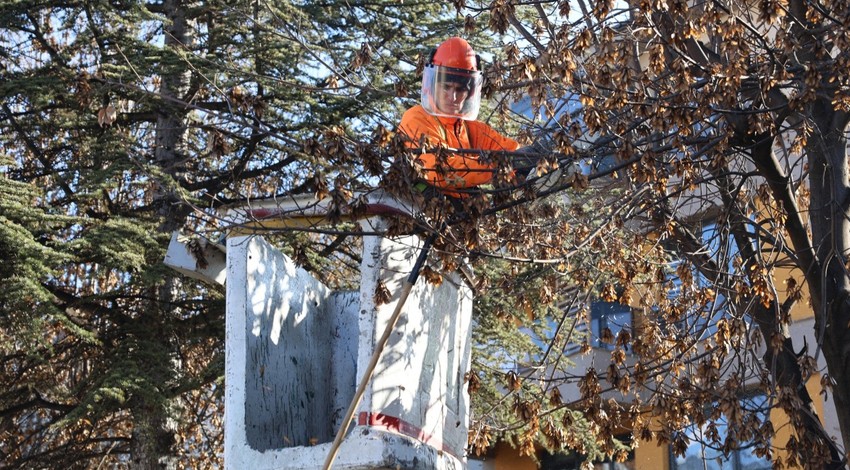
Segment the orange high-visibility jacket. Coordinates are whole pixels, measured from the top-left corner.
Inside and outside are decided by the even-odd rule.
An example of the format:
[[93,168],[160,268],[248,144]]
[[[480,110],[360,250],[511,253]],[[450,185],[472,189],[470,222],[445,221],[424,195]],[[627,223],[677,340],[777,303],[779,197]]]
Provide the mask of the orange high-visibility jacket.
[[[460,149],[474,149],[494,151],[515,151],[520,145],[514,140],[503,136],[486,124],[479,121],[468,121],[456,118],[437,117],[426,112],[421,105],[416,105],[404,113],[398,130],[411,138],[409,146],[419,147],[421,137],[425,136],[426,145],[435,145],[442,143],[449,148]],[[424,153],[418,157],[424,167],[426,178],[430,184],[442,189],[447,194],[454,196],[460,195],[450,189],[468,188],[487,183],[492,179],[495,165],[480,163],[476,154],[450,153],[447,157],[448,168],[442,168],[443,175],[437,169],[436,154]]]

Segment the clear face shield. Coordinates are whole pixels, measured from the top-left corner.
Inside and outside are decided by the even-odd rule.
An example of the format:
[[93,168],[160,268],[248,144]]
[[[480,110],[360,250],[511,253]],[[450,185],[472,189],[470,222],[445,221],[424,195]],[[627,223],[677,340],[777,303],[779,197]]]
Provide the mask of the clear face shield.
[[421,104],[428,113],[436,116],[460,118],[467,120],[476,120],[480,109],[481,88],[483,79],[481,72],[436,65],[429,65],[424,68],[421,95]]

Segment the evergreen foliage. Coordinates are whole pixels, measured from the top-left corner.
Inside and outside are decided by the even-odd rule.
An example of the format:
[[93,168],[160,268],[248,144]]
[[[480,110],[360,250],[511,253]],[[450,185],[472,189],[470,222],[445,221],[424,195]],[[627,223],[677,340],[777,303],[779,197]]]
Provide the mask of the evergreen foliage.
[[[4,468],[186,465],[196,467],[221,463],[221,414],[223,359],[223,289],[178,276],[161,263],[172,231],[179,228],[217,238],[217,221],[207,215],[222,204],[237,200],[302,192],[328,193],[345,185],[374,184],[390,160],[375,153],[366,165],[354,150],[369,144],[373,130],[393,128],[401,110],[418,98],[417,62],[428,46],[459,29],[455,10],[434,4],[394,5],[302,1],[121,2],[95,0],[64,2],[4,2],[0,12],[0,142],[3,160],[0,164],[0,281],[0,384],[0,459]],[[357,265],[357,239],[343,226],[337,235],[281,234],[280,240],[299,262],[332,285],[349,285]]]

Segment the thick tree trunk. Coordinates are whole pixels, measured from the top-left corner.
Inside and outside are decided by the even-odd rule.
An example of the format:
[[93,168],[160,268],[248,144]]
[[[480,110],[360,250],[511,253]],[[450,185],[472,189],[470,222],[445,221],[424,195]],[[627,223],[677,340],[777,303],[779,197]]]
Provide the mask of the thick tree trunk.
[[850,245],[850,168],[847,161],[846,116],[835,113],[830,103],[820,100],[814,105],[815,127],[823,132],[811,138],[806,150],[809,157],[811,201],[811,224],[812,236],[816,249],[819,269],[807,275],[815,318],[815,333],[824,355],[833,387],[832,391],[845,450],[850,449],[850,275],[847,270]]
[[[807,107],[807,116],[814,131],[807,139],[805,149],[809,171],[810,208],[809,219],[816,260],[808,269],[802,266],[808,287],[815,318],[815,335],[819,346],[823,351],[830,377],[833,382],[833,392],[845,456],[850,447],[850,352],[850,311],[847,294],[850,290],[850,277],[847,270],[847,258],[850,247],[850,173],[847,160],[847,141],[845,132],[848,121],[848,113],[835,110],[830,91],[836,89],[835,76],[825,73],[819,79],[817,96]],[[816,28],[810,21],[807,14],[812,5],[804,0],[790,0],[787,12],[796,20],[791,23],[790,32],[802,47],[794,56],[803,63],[816,68],[826,57],[821,50],[823,46]],[[824,68],[832,73],[845,73],[839,69]]]
[[[177,295],[176,278],[168,276],[160,287],[151,291],[151,298],[156,299],[140,320],[145,326],[136,330],[139,345],[150,345],[151,352],[145,358],[157,364],[146,364],[152,380],[161,378],[162,382],[154,384],[158,387],[158,396],[135,396],[131,407],[134,418],[132,449],[132,467],[140,469],[176,469],[174,418],[171,414],[174,398],[168,384],[174,377],[177,345],[173,344],[169,324],[178,319],[173,309]],[[162,65],[160,93],[163,105],[158,111],[155,138],[154,163],[162,169],[163,175],[176,176],[181,162],[187,157],[185,120],[188,110],[176,105],[188,89],[191,75],[187,64],[171,63],[167,57]],[[153,197],[161,220],[159,231],[167,235],[182,226],[189,211],[171,182],[164,182]],[[166,0],[162,8],[171,24],[164,24],[166,49],[178,50],[191,45],[194,33],[186,15],[186,4],[180,0]]]
[[[831,439],[818,416],[802,375],[802,371],[789,329],[789,325],[783,321],[795,300],[787,298],[782,305],[778,299],[771,299],[767,307],[760,301],[753,302],[744,298],[739,305],[754,305],[747,312],[756,323],[766,339],[767,347],[762,359],[766,367],[770,370],[774,385],[780,392],[780,405],[787,413],[798,436],[798,448],[787,450],[800,454],[809,464],[819,468],[837,469],[844,468],[843,454]],[[787,177],[783,175],[774,157],[772,139],[764,135],[750,143],[751,156],[760,173],[767,179],[777,200],[781,201],[789,214],[786,222],[792,243],[800,255],[796,258],[807,265],[802,270],[816,265],[816,257],[812,255]],[[724,204],[730,212],[730,229],[746,267],[745,272],[757,272],[762,261],[760,252],[756,250],[748,227],[751,222],[743,210],[739,208],[734,197],[735,185],[725,174],[730,174],[729,170],[718,176]],[[795,229],[803,231],[802,237]]]
[[172,447],[175,443],[175,435],[174,422],[168,417],[163,403],[151,402],[145,399],[136,399],[132,405],[134,427],[132,433],[131,450],[131,468],[142,470],[160,469],[165,470],[176,470],[177,464]]
[[793,340],[784,327],[778,324],[779,308],[774,302],[769,309],[759,305],[750,313],[762,331],[782,335],[781,347],[777,349],[772,348],[770,339],[763,357],[764,363],[770,370],[777,388],[782,390],[780,405],[786,411],[797,434],[799,443],[797,449],[787,449],[792,452],[798,452],[807,459],[807,465],[815,468],[834,469],[845,468],[841,451],[832,441],[819,418],[812,399],[808,392],[794,348]]

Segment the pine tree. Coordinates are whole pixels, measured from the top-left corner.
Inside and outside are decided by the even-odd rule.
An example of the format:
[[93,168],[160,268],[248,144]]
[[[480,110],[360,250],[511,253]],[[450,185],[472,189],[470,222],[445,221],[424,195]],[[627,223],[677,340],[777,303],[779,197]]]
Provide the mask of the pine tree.
[[[7,468],[120,465],[138,468],[200,466],[220,460],[223,353],[223,289],[180,277],[161,263],[171,232],[180,229],[215,237],[221,234],[212,210],[231,201],[307,191],[322,194],[372,183],[384,172],[391,158],[368,149],[375,129],[393,129],[402,108],[417,100],[416,66],[426,47],[463,27],[454,9],[429,4],[380,6],[372,3],[221,1],[108,2],[95,0],[54,4],[15,2],[0,5],[0,98],[0,131],[3,160],[0,164],[2,279],[5,287],[0,295],[0,384],[0,459]],[[280,236],[293,257],[333,285],[349,282],[351,272],[322,270],[335,251],[344,269],[356,255],[356,238],[342,232],[333,237],[291,232]]]

